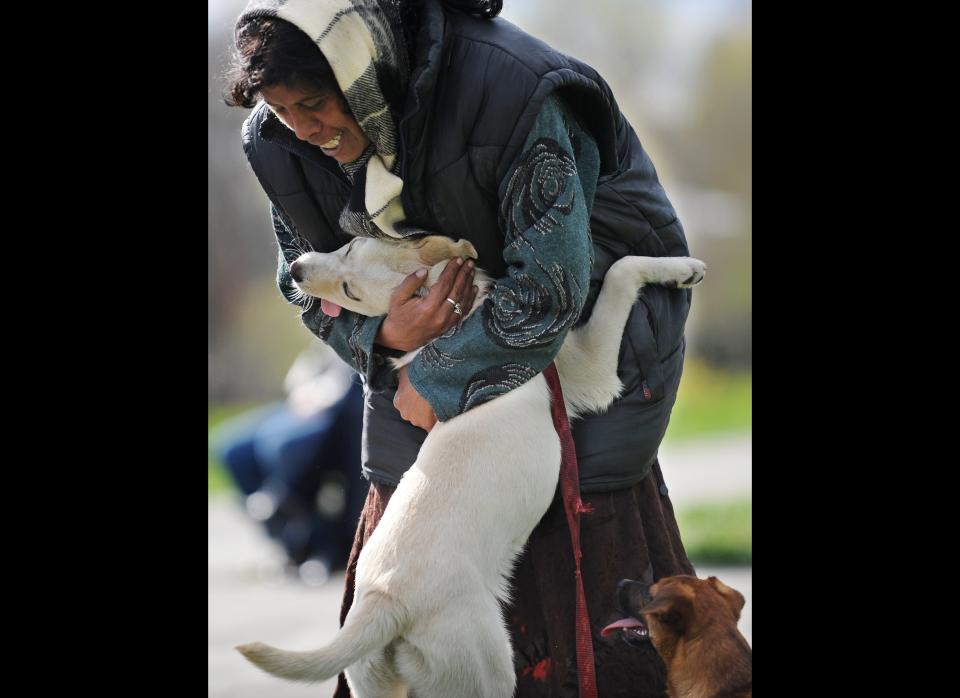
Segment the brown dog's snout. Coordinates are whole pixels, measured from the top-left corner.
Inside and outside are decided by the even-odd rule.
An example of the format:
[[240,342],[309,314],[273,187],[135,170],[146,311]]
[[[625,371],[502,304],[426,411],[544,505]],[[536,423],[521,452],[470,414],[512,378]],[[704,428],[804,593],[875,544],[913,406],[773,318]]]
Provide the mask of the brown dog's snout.
[[621,579],[617,585],[617,604],[620,612],[625,615],[633,615],[647,603],[651,600],[650,590],[649,585],[644,582],[628,579]]
[[302,266],[298,261],[294,261],[290,266],[290,273],[293,279],[298,283],[303,281],[303,270]]

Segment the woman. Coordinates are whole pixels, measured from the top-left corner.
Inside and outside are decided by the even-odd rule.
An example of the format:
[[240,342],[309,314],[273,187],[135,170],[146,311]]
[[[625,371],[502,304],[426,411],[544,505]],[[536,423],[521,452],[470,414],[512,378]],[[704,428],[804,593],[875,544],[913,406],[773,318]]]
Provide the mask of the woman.
[[[682,227],[658,182],[654,168],[602,78],[589,66],[563,55],[496,16],[501,3],[424,0],[293,0],[251,4],[238,20],[236,68],[227,103],[256,108],[242,129],[245,152],[270,201],[280,249],[278,283],[287,299],[301,306],[303,323],[364,375],[369,402],[364,417],[362,469],[371,484],[352,553],[340,619],[349,611],[356,558],[378,522],[402,473],[413,463],[422,440],[436,421],[450,419],[521,384],[549,366],[570,327],[588,318],[607,268],[624,254],[688,256]],[[624,577],[653,579],[693,571],[683,548],[656,456],[676,395],[684,354],[683,328],[690,304],[690,291],[648,287],[633,309],[623,341],[619,373],[626,391],[607,413],[584,419],[574,427],[582,496],[593,512],[581,521],[582,571],[590,619],[599,696],[665,694],[664,667],[651,646],[633,647],[598,632],[616,616],[616,583]],[[357,235],[400,238],[428,232],[469,239],[478,251],[478,264],[499,279],[483,309],[460,324],[457,308],[473,301],[472,268],[452,264],[426,297],[417,297],[418,278],[412,276],[395,291],[387,316],[363,319],[328,302],[304,298],[292,283],[289,264],[307,248],[330,252]],[[514,602],[506,612],[514,647],[519,696],[574,696],[578,691],[574,635],[574,562],[563,505],[558,496],[534,532],[514,574]],[[399,375],[385,368],[385,357],[431,342]],[[342,675],[336,696],[350,695]]]

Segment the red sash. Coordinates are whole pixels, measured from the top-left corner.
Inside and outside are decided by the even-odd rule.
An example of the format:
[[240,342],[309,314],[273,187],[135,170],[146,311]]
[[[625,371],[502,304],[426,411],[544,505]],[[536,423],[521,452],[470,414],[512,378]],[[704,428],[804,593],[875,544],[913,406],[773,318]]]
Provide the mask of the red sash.
[[583,513],[592,513],[593,509],[583,504],[579,494],[579,477],[576,453],[555,363],[551,362],[544,372],[551,394],[551,411],[554,424],[561,441],[562,455],[559,483],[571,537],[575,563],[576,595],[576,653],[580,698],[597,698],[595,667],[590,623],[587,611],[581,571],[581,560],[579,516]]

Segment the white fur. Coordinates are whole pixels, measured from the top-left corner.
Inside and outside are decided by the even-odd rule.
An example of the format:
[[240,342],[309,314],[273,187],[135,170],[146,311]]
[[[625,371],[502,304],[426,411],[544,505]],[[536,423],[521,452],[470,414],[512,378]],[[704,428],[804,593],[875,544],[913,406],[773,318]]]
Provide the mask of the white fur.
[[[377,528],[362,550],[357,565],[355,600],[337,637],[326,647],[312,652],[286,652],[258,643],[237,647],[247,658],[270,673],[293,680],[320,681],[344,671],[356,698],[415,696],[419,698],[508,698],[516,688],[512,652],[500,605],[509,600],[508,582],[515,560],[553,498],[559,475],[561,447],[550,413],[550,394],[542,373],[520,387],[432,428],[411,468],[404,474]],[[611,266],[589,322],[569,334],[556,360],[569,416],[607,408],[623,388],[615,373],[621,335],[638,290],[648,283],[693,285],[702,281],[705,264],[692,258],[626,257]],[[322,287],[329,294],[322,297],[368,315],[385,314],[390,290],[420,265],[432,265],[426,284],[435,282],[446,261],[434,262],[436,254],[476,256],[470,244],[431,238],[419,246],[355,239],[350,255],[310,253],[301,258],[308,273],[300,286],[308,294]],[[346,278],[358,303],[336,293]],[[480,306],[485,294],[480,293],[471,311]],[[416,352],[411,352],[397,363],[407,363]]]

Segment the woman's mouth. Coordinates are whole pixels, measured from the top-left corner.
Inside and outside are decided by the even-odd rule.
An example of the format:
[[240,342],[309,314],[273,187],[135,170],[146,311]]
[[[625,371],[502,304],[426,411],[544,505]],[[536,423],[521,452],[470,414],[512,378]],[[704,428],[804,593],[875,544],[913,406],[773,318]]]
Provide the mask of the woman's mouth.
[[333,138],[326,142],[318,145],[327,155],[331,155],[337,151],[340,146],[343,134],[343,130],[340,130]]

